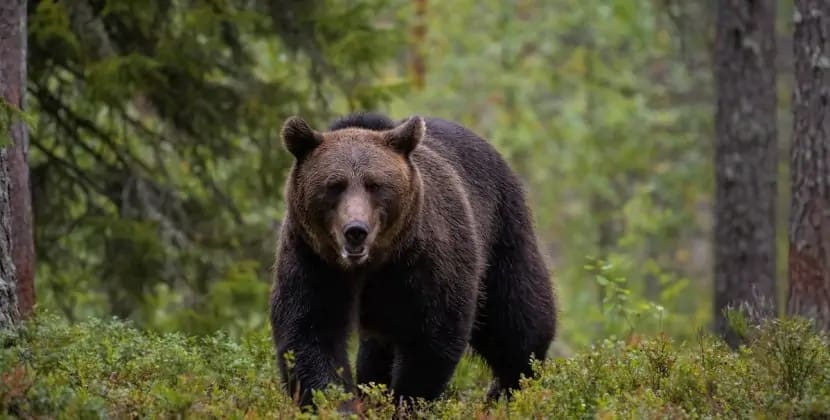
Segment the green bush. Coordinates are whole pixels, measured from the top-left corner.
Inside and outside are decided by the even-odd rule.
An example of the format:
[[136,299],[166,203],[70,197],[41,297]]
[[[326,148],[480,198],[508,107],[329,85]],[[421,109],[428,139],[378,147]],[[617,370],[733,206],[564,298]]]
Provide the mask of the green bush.
[[[816,334],[805,320],[772,320],[746,331],[747,345],[734,353],[721,341],[704,334],[687,342],[677,342],[662,334],[646,337],[633,335],[626,341],[605,340],[569,358],[553,358],[535,365],[536,376],[523,380],[522,387],[511,402],[485,403],[484,396],[490,376],[480,358],[467,355],[459,366],[445,397],[439,402],[415,406],[412,418],[826,418],[830,413],[830,353],[826,337]],[[42,314],[21,329],[0,333],[0,412],[3,416],[73,418],[178,417],[267,418],[316,417],[299,411],[280,390],[269,331],[264,327],[235,338],[222,333],[201,337],[143,331],[118,320],[91,320],[71,326],[56,315]],[[391,398],[382,386],[364,387],[367,395],[357,408],[367,418],[389,418],[394,411]],[[316,394],[320,418],[341,418],[337,410],[351,395],[335,388]]]

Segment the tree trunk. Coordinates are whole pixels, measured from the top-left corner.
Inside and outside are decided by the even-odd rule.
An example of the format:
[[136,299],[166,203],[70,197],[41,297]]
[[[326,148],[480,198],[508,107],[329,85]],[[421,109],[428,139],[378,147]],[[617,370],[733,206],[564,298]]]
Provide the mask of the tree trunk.
[[18,283],[14,261],[14,246],[12,242],[17,231],[12,214],[16,188],[15,181],[11,178],[17,166],[18,145],[25,145],[25,127],[16,114],[17,110],[22,109],[25,74],[25,0],[13,0],[0,3],[0,101],[0,173],[0,328],[8,327],[19,318],[17,291]]
[[415,6],[415,23],[412,32],[411,59],[412,70],[414,81],[414,85],[418,91],[424,89],[425,80],[426,66],[424,52],[426,40],[427,24],[426,16],[427,6],[427,0],[414,0]]
[[[31,202],[31,191],[29,185],[29,172],[27,159],[28,149],[28,133],[25,125],[21,119],[16,118],[10,129],[12,144],[7,150],[6,161],[9,183],[9,192],[12,260],[16,266],[18,306],[20,315],[27,316],[32,313],[34,302],[34,250]],[[21,111],[25,109],[26,63],[26,0],[6,0],[0,3],[0,95],[7,104]]]
[[789,237],[789,259],[788,270],[789,280],[788,313],[813,318],[821,329],[830,330],[830,104],[830,5],[827,0],[797,0],[794,21],[794,47],[795,79],[793,97],[794,132],[791,153],[791,172],[792,188]]
[[8,152],[7,148],[0,148],[0,329],[6,328],[14,323],[18,318],[16,290],[16,278],[15,271],[11,256],[10,202],[9,197],[9,179],[7,170]]
[[740,339],[730,328],[723,312],[726,307],[742,308],[750,319],[774,315],[776,302],[775,287],[776,260],[775,243],[776,151],[775,32],[775,16],[776,2],[772,0],[720,0],[718,4],[714,62],[717,97],[715,157],[715,178],[716,186],[714,228],[715,329],[734,348]]

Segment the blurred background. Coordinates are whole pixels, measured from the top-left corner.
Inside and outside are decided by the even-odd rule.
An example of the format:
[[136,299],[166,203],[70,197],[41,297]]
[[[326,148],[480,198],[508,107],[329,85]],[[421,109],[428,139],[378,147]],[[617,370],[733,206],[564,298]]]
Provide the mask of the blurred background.
[[[298,114],[322,129],[333,118],[355,110],[379,110],[399,119],[415,113],[455,120],[490,140],[522,176],[530,197],[538,234],[549,258],[562,312],[556,353],[567,354],[602,337],[663,331],[682,340],[710,327],[712,316],[712,227],[714,115],[712,52],[714,0],[456,0],[449,2],[418,0],[191,0],[35,0],[28,3],[28,104],[33,113],[30,158],[36,237],[38,306],[77,322],[90,316],[127,318],[145,329],[205,334],[221,329],[232,335],[268,327],[268,300],[277,231],[283,212],[283,183],[292,158],[282,147],[278,132],[285,117]],[[781,1],[777,20],[780,157],[788,154],[791,69],[791,4]],[[781,258],[787,241],[788,182],[781,181],[778,211]],[[786,280],[786,264],[778,263],[780,282]],[[780,159],[782,181],[788,159]]]

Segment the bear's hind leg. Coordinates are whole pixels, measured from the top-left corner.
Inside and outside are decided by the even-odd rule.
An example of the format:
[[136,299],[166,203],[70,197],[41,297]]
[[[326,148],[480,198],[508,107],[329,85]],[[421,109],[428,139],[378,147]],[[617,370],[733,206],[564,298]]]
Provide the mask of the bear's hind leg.
[[530,364],[531,354],[537,359],[544,359],[555,332],[555,314],[552,284],[529,227],[514,225],[512,230],[509,225],[491,253],[493,257],[485,277],[486,301],[480,306],[471,341],[472,348],[482,356],[492,369],[495,380],[487,398],[494,399],[511,389],[518,390],[520,375],[530,376],[532,372]]
[[385,384],[388,388],[391,383],[391,375],[394,358],[394,347],[390,344],[382,342],[374,338],[367,337],[360,340],[357,358],[356,378],[358,384],[367,384],[371,382],[378,384]]

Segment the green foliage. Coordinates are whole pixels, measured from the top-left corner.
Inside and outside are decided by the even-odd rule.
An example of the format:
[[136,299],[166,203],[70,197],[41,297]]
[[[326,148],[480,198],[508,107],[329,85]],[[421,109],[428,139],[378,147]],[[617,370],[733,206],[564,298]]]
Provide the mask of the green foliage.
[[13,122],[17,120],[22,120],[27,126],[31,127],[35,125],[36,121],[32,113],[23,111],[16,106],[7,102],[4,98],[0,97],[0,148],[9,146],[12,142],[10,131]]
[[596,280],[604,294],[600,311],[607,321],[603,323],[605,330],[604,336],[617,336],[627,330],[626,333],[630,334],[638,327],[642,327],[642,316],[650,317],[658,322],[658,328],[662,330],[662,323],[665,310],[662,306],[632,295],[631,290],[625,287],[626,279],[616,272],[615,266],[596,261],[586,267],[590,272],[595,272]]
[[259,278],[257,261],[242,261],[229,266],[228,271],[214,282],[210,283],[198,306],[198,310],[185,302],[185,294],[164,284],[158,284],[155,291],[147,297],[147,302],[141,309],[139,318],[157,330],[166,332],[185,331],[200,334],[208,334],[213,332],[217,326],[222,326],[225,331],[235,335],[245,331],[254,331],[267,324],[268,309],[267,302],[271,285]]
[[[712,16],[703,2],[631,0],[551,0],[427,2],[425,45],[413,45],[414,2],[402,0],[216,1],[40,1],[29,9],[29,105],[38,124],[32,130],[30,155],[36,223],[38,305],[73,321],[113,315],[154,331],[205,334],[221,329],[236,337],[265,326],[276,233],[283,216],[282,184],[291,160],[280,144],[279,127],[286,116],[299,113],[319,128],[335,115],[358,109],[381,109],[397,118],[416,113],[456,120],[489,139],[519,173],[528,189],[540,242],[551,261],[562,319],[554,352],[564,356],[607,337],[628,338],[662,331],[679,340],[690,340],[711,320],[710,239],[712,97],[707,39]],[[421,90],[409,90],[409,61],[415,49],[425,51],[426,81]]]
[[[349,404],[369,419],[389,419],[395,408],[385,386],[362,385],[363,399],[354,405],[353,395],[335,387],[313,395],[320,410],[316,415],[300,412],[279,388],[270,337],[265,328],[233,339],[222,332],[199,337],[170,333],[162,334],[138,330],[128,322],[92,320],[70,325],[55,315],[41,315],[18,331],[3,331],[0,342],[0,411],[16,417],[99,418],[147,417],[300,418],[342,418],[340,410]],[[444,399],[437,402],[413,406],[412,418],[633,418],[819,418],[830,414],[830,343],[803,320],[772,320],[749,331],[749,343],[735,354],[721,341],[705,334],[682,344],[662,334],[632,341],[603,340],[568,359],[558,358],[534,363],[534,378],[525,378],[513,400],[487,404],[483,396],[490,375],[477,357],[465,356]]]
[[[775,320],[760,328],[749,346],[734,354],[719,340],[704,335],[689,345],[677,345],[664,335],[629,344],[606,340],[573,358],[541,366],[539,370],[540,380],[526,383],[529,387],[519,394],[512,406],[521,418],[535,413],[548,412],[564,413],[563,418],[601,417],[606,418],[758,418],[788,418],[828,415],[829,379],[826,368],[830,362],[826,338],[818,338],[803,321],[793,320]],[[795,396],[782,391],[780,371],[796,368],[806,363],[818,368],[798,377],[800,386],[811,391],[811,397]],[[767,348],[779,342],[810,342],[810,351],[795,354],[788,358],[769,358]]]
[[[339,418],[353,396],[336,387],[314,395],[319,414],[300,413],[279,389],[267,321],[267,303],[276,232],[282,217],[282,184],[291,159],[282,149],[277,131],[286,116],[298,113],[319,127],[335,115],[354,110],[385,108],[395,118],[417,113],[457,120],[490,140],[520,174],[528,189],[541,243],[550,256],[560,305],[560,325],[550,358],[509,402],[484,403],[490,374],[480,357],[465,355],[451,380],[445,400],[412,408],[415,418],[817,418],[830,416],[830,356],[827,339],[799,320],[773,320],[757,326],[737,310],[729,318],[747,344],[734,354],[719,340],[700,333],[711,317],[708,249],[712,102],[707,39],[711,16],[702,2],[627,0],[549,0],[428,2],[425,45],[426,83],[422,90],[409,91],[406,61],[415,46],[408,36],[414,17],[411,0],[213,1],[40,1],[30,3],[28,112],[0,103],[0,133],[12,118],[23,117],[31,130],[31,161],[36,225],[38,317],[23,330],[0,333],[0,410],[13,416],[74,418],[123,417]],[[384,387],[366,386],[357,409],[367,418],[389,418],[395,409]],[[100,321],[112,315],[131,321]]]
[[[30,105],[40,124],[32,132],[31,164],[35,207],[39,306],[61,312],[69,320],[115,315],[155,330],[206,334],[221,328],[237,335],[264,325],[276,233],[282,216],[282,184],[291,159],[283,150],[277,133],[285,116],[298,113],[320,127],[332,116],[358,109],[385,109],[395,118],[417,113],[457,120],[489,139],[519,172],[528,187],[540,241],[551,258],[563,320],[556,351],[583,348],[609,334],[624,336],[637,324],[642,333],[664,330],[681,339],[691,338],[710,318],[705,206],[710,195],[708,70],[689,63],[704,46],[692,22],[706,16],[696,5],[671,1],[662,6],[646,0],[429,2],[426,17],[426,84],[422,90],[409,91],[407,61],[415,47],[408,35],[415,18],[412,2],[403,0],[223,1],[62,2],[42,0],[30,8]],[[613,274],[585,268],[586,254],[601,260],[613,266]]]
[[[637,335],[667,333],[680,340],[694,339],[709,315],[709,307],[701,305],[690,314],[681,311],[689,297],[690,281],[664,273],[657,277],[661,287],[656,296],[650,297],[642,291],[642,286],[626,277],[627,271],[625,262],[618,259],[611,261],[589,258],[584,268],[584,275],[592,277],[602,297],[598,304],[590,300],[573,302],[569,298],[585,299],[586,296],[593,297],[583,292],[570,290],[568,284],[560,287],[560,300],[565,308],[560,332],[570,346],[580,348],[589,346],[598,337],[614,339],[636,339]],[[582,284],[583,289],[588,287]]]
[[281,146],[278,132],[285,117],[296,113],[319,125],[346,107],[371,108],[401,86],[374,78],[378,66],[390,58],[404,38],[383,16],[387,0],[352,2],[325,0],[284,2],[256,1],[90,1],[64,2],[45,0],[33,3],[29,18],[29,102],[40,124],[32,131],[30,159],[35,209],[39,306],[58,311],[71,320],[114,315],[157,330],[208,333],[221,328],[237,333],[263,326],[277,229],[282,217],[282,183],[291,159]]
[[596,324],[603,318],[604,285],[593,281],[594,273],[584,271],[584,256],[593,256],[614,264],[616,273],[625,279],[631,300],[654,301],[685,322],[672,322],[671,333],[689,338],[708,321],[710,304],[706,249],[708,234],[707,203],[711,193],[709,152],[712,102],[707,95],[709,68],[688,63],[699,58],[683,51],[690,42],[702,53],[705,32],[689,33],[707,14],[688,2],[635,0],[466,1],[429,4],[426,88],[393,100],[388,108],[396,115],[422,113],[457,120],[490,140],[525,179],[541,241],[551,255],[553,271],[559,289],[564,321],[560,338],[570,346],[583,347],[604,336]]

